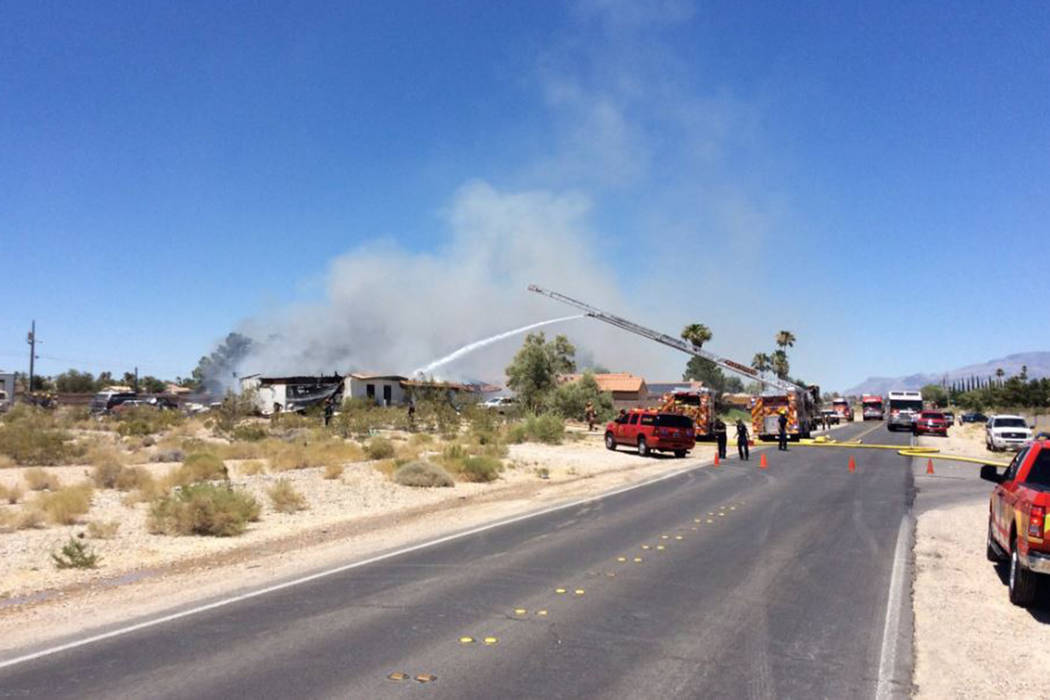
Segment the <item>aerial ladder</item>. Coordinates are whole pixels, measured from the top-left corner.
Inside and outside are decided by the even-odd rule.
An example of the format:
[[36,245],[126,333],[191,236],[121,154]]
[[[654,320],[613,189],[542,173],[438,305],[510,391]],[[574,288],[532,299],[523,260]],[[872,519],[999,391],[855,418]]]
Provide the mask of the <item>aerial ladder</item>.
[[744,376],[774,390],[752,399],[751,408],[753,434],[762,437],[771,437],[777,432],[775,424],[782,409],[788,412],[788,433],[795,437],[808,437],[814,427],[818,411],[819,389],[815,387],[808,388],[776,377],[764,376],[754,368],[717,355],[678,338],[642,326],[619,316],[603,311],[584,302],[554,291],[530,284],[527,290],[543,295],[581,310],[585,316],[593,318],[691,355],[703,358],[722,368]]

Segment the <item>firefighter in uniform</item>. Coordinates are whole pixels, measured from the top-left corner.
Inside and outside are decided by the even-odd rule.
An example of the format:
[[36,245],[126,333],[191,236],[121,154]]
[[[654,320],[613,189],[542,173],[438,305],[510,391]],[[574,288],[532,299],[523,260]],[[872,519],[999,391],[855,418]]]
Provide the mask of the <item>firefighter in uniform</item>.
[[736,434],[739,456],[741,460],[749,461],[749,433],[747,428],[742,419],[738,419],[736,426]]
[[719,458],[722,459],[726,458],[727,432],[726,424],[719,418],[717,416],[712,426],[712,431],[716,439]]
[[585,419],[588,424],[588,428],[589,432],[595,430],[596,412],[592,401],[587,401],[585,408]]
[[786,429],[788,420],[787,417],[787,413],[785,409],[781,409],[778,421],[778,450],[787,451],[787,436]]

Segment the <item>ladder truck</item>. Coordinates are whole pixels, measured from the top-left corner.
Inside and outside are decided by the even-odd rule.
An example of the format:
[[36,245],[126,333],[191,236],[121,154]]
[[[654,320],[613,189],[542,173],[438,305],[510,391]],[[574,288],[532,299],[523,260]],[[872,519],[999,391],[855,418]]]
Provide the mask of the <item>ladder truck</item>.
[[808,438],[816,427],[819,416],[820,391],[816,386],[805,387],[779,378],[764,377],[754,368],[717,355],[678,338],[650,329],[613,314],[607,313],[580,300],[530,284],[528,290],[548,297],[579,309],[587,316],[649,339],[688,354],[707,359],[722,368],[747,377],[764,385],[767,389],[761,396],[751,397],[750,410],[752,421],[752,435],[765,439],[774,439],[779,431],[778,421],[782,411],[788,416],[787,433],[791,439]]

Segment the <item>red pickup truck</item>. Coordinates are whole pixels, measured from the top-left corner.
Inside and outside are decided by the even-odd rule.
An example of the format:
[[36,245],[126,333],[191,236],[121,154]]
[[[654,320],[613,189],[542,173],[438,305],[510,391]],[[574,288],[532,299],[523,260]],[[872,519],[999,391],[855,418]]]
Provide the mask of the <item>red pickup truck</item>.
[[1009,559],[1009,596],[1012,603],[1025,607],[1034,601],[1037,585],[1037,574],[1050,574],[1050,519],[1047,512],[1050,507],[1050,440],[1042,440],[1023,447],[1002,474],[994,465],[983,465],[980,478],[996,483],[990,501],[987,542],[987,556],[990,561],[999,562]]
[[633,409],[623,413],[617,418],[607,424],[605,434],[605,444],[608,449],[615,450],[619,444],[636,447],[640,456],[648,456],[652,450],[670,451],[680,458],[685,457],[688,450],[694,449],[695,443],[695,431],[693,419],[686,415],[641,409]]

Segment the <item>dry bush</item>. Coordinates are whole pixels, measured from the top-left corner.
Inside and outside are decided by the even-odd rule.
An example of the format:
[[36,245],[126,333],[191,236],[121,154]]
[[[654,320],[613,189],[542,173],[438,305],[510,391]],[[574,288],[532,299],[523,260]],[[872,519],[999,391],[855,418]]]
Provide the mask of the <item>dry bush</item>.
[[423,461],[414,461],[403,465],[394,472],[393,479],[397,484],[413,487],[452,487],[454,483],[452,477],[441,466]]
[[117,480],[124,467],[124,459],[122,454],[112,448],[106,447],[95,447],[88,452],[88,462],[94,465],[92,479],[96,487],[106,489],[115,488]]
[[18,515],[16,525],[18,530],[35,529],[40,529],[45,527],[46,515],[40,508],[38,503],[28,507],[24,507]]
[[5,454],[0,454],[0,469],[12,468],[12,467],[16,466],[16,462],[12,458]]
[[5,501],[9,504],[13,505],[17,503],[24,494],[24,490],[18,485],[8,487],[0,484],[0,501]]
[[248,460],[237,466],[237,470],[240,475],[247,476],[254,476],[266,472],[265,464],[259,460]]
[[137,406],[120,412],[115,418],[117,424],[116,431],[123,436],[142,436],[154,434],[168,430],[184,421],[184,417],[179,411],[169,410],[164,410],[149,406]]
[[134,489],[129,491],[122,500],[122,504],[127,507],[132,507],[138,503],[153,501],[166,491],[169,483],[173,483],[174,473],[178,470],[173,470],[161,483],[151,477],[152,476],[146,471],[145,476],[150,478],[144,478]]
[[289,443],[277,440],[264,442],[269,451],[268,456],[271,466],[276,470],[302,469],[363,460],[364,455],[362,449],[355,444],[339,440],[329,440],[301,443]]
[[88,482],[65,487],[39,496],[37,502],[49,521],[59,525],[70,525],[76,523],[80,517],[89,511],[93,494],[93,488]]
[[154,534],[185,535],[234,536],[243,533],[248,522],[259,520],[260,508],[258,502],[248,493],[224,486],[207,483],[197,483],[156,499],[151,506],[147,524],[149,531]]
[[83,453],[83,448],[75,444],[70,433],[57,427],[53,417],[46,411],[25,406],[16,406],[5,415],[0,427],[0,454],[5,455],[15,463],[26,465],[52,465],[69,463]]
[[59,488],[60,484],[57,476],[52,473],[38,467],[34,467],[25,471],[23,477],[30,489],[36,491],[51,490],[53,491]]
[[267,491],[271,504],[275,511],[283,513],[293,513],[298,511],[308,509],[305,500],[301,494],[296,490],[291,482],[285,479],[280,479],[271,487]]
[[90,521],[87,526],[88,536],[94,539],[112,539],[116,536],[121,524],[119,520],[112,520],[110,521]]
[[333,480],[338,479],[342,476],[344,469],[344,465],[340,464],[330,464],[325,466],[324,478],[328,480]]
[[169,474],[168,481],[168,486],[187,486],[195,483],[216,480],[228,480],[228,471],[222,459],[209,452],[197,452],[186,457],[182,465]]
[[490,482],[496,480],[503,468],[502,463],[497,458],[478,455],[479,456],[469,456],[459,462],[459,473],[465,480],[475,482]]
[[382,460],[376,462],[372,465],[375,470],[387,477],[391,478],[399,466],[395,460]]
[[386,459],[393,457],[395,453],[395,449],[392,443],[389,439],[382,437],[374,437],[367,444],[365,451],[369,458],[373,460]]
[[419,446],[428,444],[433,442],[433,436],[427,433],[416,433],[411,436],[409,441],[411,445]]
[[17,529],[16,522],[16,516],[14,511],[9,509],[0,509],[0,534],[10,533],[15,531]]

